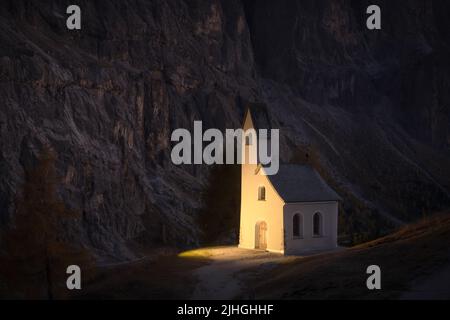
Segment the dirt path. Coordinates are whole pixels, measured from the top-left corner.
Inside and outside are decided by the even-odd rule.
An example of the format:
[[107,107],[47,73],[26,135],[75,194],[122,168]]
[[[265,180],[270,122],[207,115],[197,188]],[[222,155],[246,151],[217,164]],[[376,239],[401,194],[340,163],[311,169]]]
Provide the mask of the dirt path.
[[[291,259],[298,259],[298,257],[287,257],[282,255],[262,251],[242,249],[235,247],[218,247],[198,250],[193,250],[197,255],[208,259],[210,262],[193,270],[193,276],[196,284],[191,299],[197,300],[198,299],[203,300],[252,299],[254,298],[254,290],[248,286],[250,282],[247,280],[254,276],[259,276],[267,272],[270,274],[271,269],[282,263],[288,262]],[[415,281],[411,286],[412,290],[404,293],[398,298],[403,299],[450,299],[450,264],[442,268],[430,271],[429,275]]]
[[256,267],[260,270],[266,270],[274,267],[278,263],[289,258],[281,255],[262,251],[241,249],[236,247],[222,247],[209,249],[204,253],[211,261],[211,263],[194,271],[194,276],[197,278],[198,282],[193,294],[192,299],[232,299],[244,295],[250,297],[249,288],[244,288],[242,283],[239,278],[238,273],[240,274],[244,271],[249,271]]

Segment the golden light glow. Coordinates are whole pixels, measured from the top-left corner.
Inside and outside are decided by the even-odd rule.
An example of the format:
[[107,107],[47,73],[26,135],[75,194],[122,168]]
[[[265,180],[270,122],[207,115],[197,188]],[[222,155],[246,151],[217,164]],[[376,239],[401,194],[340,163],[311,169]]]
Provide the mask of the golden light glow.
[[237,246],[219,246],[215,247],[208,247],[195,249],[182,252],[178,254],[178,257],[185,259],[205,259],[210,260],[215,262],[238,261],[244,263],[254,263],[258,261],[262,264],[262,259],[268,259],[271,261],[277,260],[281,258],[286,259],[283,256],[275,253],[270,253],[265,251],[259,250],[238,248]]
[[207,248],[209,247],[205,248],[201,248],[185,251],[178,254],[178,257],[182,258],[195,259],[204,259],[212,256],[213,254],[212,252],[213,248]]

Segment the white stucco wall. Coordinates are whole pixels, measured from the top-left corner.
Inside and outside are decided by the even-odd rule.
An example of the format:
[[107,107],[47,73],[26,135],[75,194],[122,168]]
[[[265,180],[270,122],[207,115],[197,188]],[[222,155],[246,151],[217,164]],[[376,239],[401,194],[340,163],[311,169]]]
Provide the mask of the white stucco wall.
[[[253,249],[255,248],[255,236],[256,224],[261,221],[265,221],[267,226],[266,234],[267,250],[277,252],[284,252],[283,221],[283,208],[284,202],[273,187],[267,176],[255,173],[257,166],[256,164],[243,164],[241,171],[241,204],[240,227],[240,236],[239,247]],[[258,187],[265,186],[266,199],[263,201],[258,201]],[[244,124],[244,130],[253,127],[250,116],[247,118]]]
[[[300,203],[286,204],[284,206],[285,245],[285,254],[301,254],[309,251],[333,249],[337,247],[338,204],[337,200],[329,202]],[[298,213],[303,216],[303,237],[299,238],[294,238],[293,233],[293,216]],[[313,236],[313,215],[318,211],[322,216],[322,232],[320,237]]]

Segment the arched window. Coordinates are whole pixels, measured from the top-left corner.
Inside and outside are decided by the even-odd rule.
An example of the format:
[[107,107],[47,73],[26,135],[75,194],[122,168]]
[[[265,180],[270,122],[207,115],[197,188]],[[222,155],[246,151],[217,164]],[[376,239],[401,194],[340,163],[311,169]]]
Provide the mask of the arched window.
[[320,237],[318,236],[322,236],[322,227],[323,221],[321,213],[317,212],[316,212],[313,217],[313,236]]
[[303,217],[302,215],[297,213],[293,217],[293,237],[296,238],[302,238],[303,236]]
[[266,198],[266,194],[265,190],[266,191],[264,186],[260,186],[258,189],[258,200],[260,201],[264,201]]
[[252,144],[252,136],[253,135],[249,134],[245,136],[245,145],[249,146],[250,145]]

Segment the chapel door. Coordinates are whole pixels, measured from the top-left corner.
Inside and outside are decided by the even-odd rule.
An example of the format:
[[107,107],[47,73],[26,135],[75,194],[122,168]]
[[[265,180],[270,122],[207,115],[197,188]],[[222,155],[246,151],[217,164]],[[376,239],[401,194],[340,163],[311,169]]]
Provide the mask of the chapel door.
[[267,234],[266,236],[267,230],[267,225],[265,221],[260,221],[262,222],[258,222],[256,226],[256,242],[255,246],[257,250],[258,249],[265,250],[267,247]]

